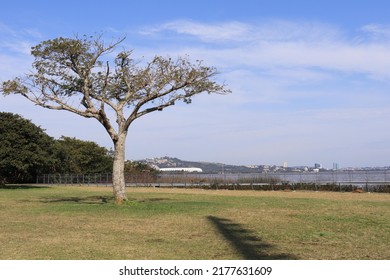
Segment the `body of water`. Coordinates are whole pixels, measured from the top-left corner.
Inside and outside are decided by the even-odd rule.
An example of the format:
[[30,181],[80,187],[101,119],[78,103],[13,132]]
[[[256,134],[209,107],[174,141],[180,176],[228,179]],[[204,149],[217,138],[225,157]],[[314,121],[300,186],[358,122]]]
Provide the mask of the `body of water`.
[[390,170],[377,170],[359,171],[350,170],[346,171],[331,171],[309,172],[279,172],[257,173],[234,173],[216,174],[196,173],[179,174],[163,174],[168,177],[173,176],[185,176],[197,179],[216,179],[232,181],[249,180],[257,181],[256,179],[260,180],[269,179],[278,179],[276,180],[292,183],[331,183],[354,184],[385,184],[390,183]]

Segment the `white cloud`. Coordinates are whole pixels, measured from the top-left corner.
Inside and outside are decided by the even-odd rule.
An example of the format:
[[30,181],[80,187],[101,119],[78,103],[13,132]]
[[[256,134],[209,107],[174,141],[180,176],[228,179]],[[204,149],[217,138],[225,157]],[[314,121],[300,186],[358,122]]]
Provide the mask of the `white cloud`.
[[32,29],[17,30],[10,27],[4,24],[0,23],[0,62],[1,60],[0,69],[0,81],[13,78],[29,71],[33,59],[30,54],[32,46],[36,44],[40,39],[40,35],[39,31]]
[[15,54],[30,55],[31,47],[37,43],[41,40],[43,36],[40,31],[33,28],[17,29],[12,28],[4,24],[0,23],[0,50],[1,48],[3,53],[5,51],[12,52],[14,56]]
[[[190,46],[178,48],[174,38],[171,53],[186,52],[201,57],[217,66],[226,68],[243,67],[254,67],[260,69],[272,69],[279,68],[290,69],[297,68],[311,73],[314,79],[323,73],[315,74],[313,69],[337,71],[352,73],[361,73],[373,78],[390,79],[390,42],[385,41],[367,40],[356,43],[355,36],[347,37],[339,28],[329,25],[319,23],[301,22],[275,21],[257,24],[249,24],[237,22],[227,22],[219,24],[207,24],[188,21],[175,21],[164,24],[157,28],[151,28],[143,34],[174,32],[179,36],[184,34],[193,36],[201,41],[206,41],[211,44],[208,48],[201,44],[197,47],[196,42],[191,41]],[[387,34],[390,30],[378,25],[368,25],[362,30],[384,34]],[[225,43],[214,46],[213,42]],[[234,41],[233,45],[228,43]]]
[[252,24],[235,21],[212,23],[204,23],[187,20],[178,20],[155,26],[144,27],[140,30],[140,34],[150,36],[162,33],[166,34],[170,32],[172,34],[192,36],[202,41],[211,42],[232,42],[236,41],[245,44],[249,42],[258,41],[324,41],[340,37],[342,32],[335,27],[324,23],[310,22],[296,22],[277,20],[263,22],[256,24]]
[[362,27],[361,30],[368,33],[368,34],[373,36],[376,39],[389,40],[390,38],[390,25],[374,24],[369,24]]
[[236,22],[231,22],[212,24],[206,24],[185,20],[181,20],[167,23],[157,27],[147,27],[141,30],[141,34],[148,35],[158,34],[157,33],[170,31],[176,33],[180,35],[188,35],[196,37],[204,41],[239,41],[244,40],[250,36],[251,32],[251,26],[244,23]]

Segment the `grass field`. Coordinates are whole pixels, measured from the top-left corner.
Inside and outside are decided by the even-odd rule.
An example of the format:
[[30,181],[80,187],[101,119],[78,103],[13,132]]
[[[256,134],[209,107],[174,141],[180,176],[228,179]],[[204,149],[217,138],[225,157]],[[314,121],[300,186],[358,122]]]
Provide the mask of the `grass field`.
[[0,189],[0,259],[185,259],[361,259],[390,259],[390,194],[313,192],[253,191],[218,191],[136,188],[128,189],[129,202],[121,206],[114,206],[110,188],[100,187],[52,187],[16,186],[11,189]]

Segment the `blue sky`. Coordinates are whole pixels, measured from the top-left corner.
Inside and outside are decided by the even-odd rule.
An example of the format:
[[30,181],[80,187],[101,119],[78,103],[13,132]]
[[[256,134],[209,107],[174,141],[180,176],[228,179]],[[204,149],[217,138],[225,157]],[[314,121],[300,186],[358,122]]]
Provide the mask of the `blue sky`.
[[[127,159],[139,159],[169,155],[188,160],[220,162],[235,164],[266,164],[313,165],[318,162],[329,168],[336,161],[340,167],[355,166],[390,166],[390,34],[389,1],[279,1],[218,1],[162,1],[2,1],[0,21],[0,80],[6,80],[29,71],[32,61],[29,51],[31,47],[46,39],[103,32],[107,38],[118,38],[127,35],[123,47],[134,50],[134,56],[147,59],[156,54],[173,56],[188,55],[193,59],[200,59],[219,70],[218,80],[226,82],[233,93],[226,96],[202,95],[195,97],[191,105],[180,104],[137,120],[130,129],[127,144]],[[94,141],[106,147],[111,147],[110,139],[102,127],[95,121],[67,113],[38,108],[22,98],[23,97],[0,97],[0,110],[21,114],[46,130],[49,135],[57,138],[63,135]]]

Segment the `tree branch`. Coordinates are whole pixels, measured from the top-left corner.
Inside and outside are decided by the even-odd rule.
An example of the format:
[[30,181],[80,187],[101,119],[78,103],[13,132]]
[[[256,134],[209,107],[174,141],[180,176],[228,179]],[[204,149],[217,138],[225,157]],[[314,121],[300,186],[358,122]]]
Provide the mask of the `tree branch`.
[[[213,81],[212,77],[217,74],[215,67],[203,67],[201,61],[192,64],[187,57],[174,59],[155,56],[153,60],[142,67],[142,63],[134,61],[131,57],[132,51],[123,51],[117,54],[115,59],[104,63],[100,60],[104,55],[114,51],[117,46],[124,41],[125,37],[113,43],[105,45],[100,36],[92,40],[84,35],[82,38],[71,39],[61,38],[45,41],[32,48],[32,54],[35,58],[33,65],[35,71],[24,80],[20,79],[5,82],[0,90],[5,94],[20,94],[35,104],[45,108],[57,110],[66,110],[84,117],[97,119],[106,129],[113,141],[118,140],[118,134],[126,133],[131,123],[136,119],[149,113],[162,110],[173,105],[179,100],[190,104],[192,96],[202,93],[218,93],[222,94],[230,92],[224,85],[220,85]],[[116,115],[117,130],[113,127],[107,113],[111,108]],[[76,101],[78,106],[73,106]],[[130,111],[125,115],[126,110]]]

